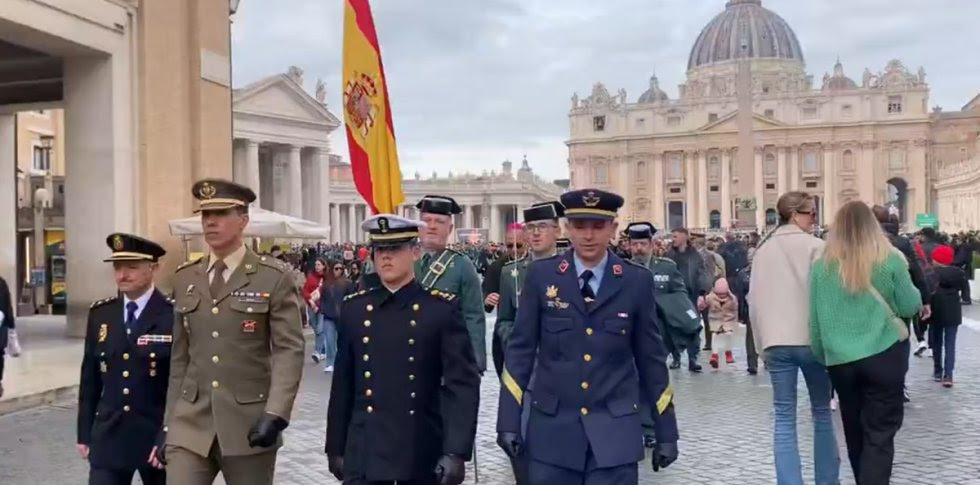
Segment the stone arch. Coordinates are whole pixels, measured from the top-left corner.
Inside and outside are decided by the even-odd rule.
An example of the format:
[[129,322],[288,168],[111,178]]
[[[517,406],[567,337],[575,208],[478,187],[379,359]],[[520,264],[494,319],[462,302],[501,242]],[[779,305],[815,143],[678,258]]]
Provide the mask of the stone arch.
[[899,212],[899,219],[903,221],[907,219],[908,195],[908,184],[902,177],[895,177],[887,180],[887,188],[886,205],[896,207]]

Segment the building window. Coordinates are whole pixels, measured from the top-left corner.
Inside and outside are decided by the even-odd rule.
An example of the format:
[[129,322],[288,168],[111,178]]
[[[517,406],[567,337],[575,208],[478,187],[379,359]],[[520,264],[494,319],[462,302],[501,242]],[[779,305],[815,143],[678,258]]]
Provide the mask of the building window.
[[708,121],[709,123],[714,122],[718,120],[718,114],[716,113],[709,113],[708,117]]
[[668,180],[683,180],[683,168],[681,156],[680,154],[670,154],[668,161],[667,174]]
[[670,126],[679,126],[681,121],[681,117],[677,115],[667,116],[667,125]]
[[53,137],[49,136],[42,136],[40,140],[40,144],[33,147],[33,169],[37,171],[47,171],[51,170],[51,153],[53,146]]
[[604,131],[605,127],[605,116],[593,116],[593,128],[595,132],[600,132]]
[[776,162],[776,158],[774,154],[770,153],[765,155],[764,173],[769,175],[773,175],[777,172]]
[[762,93],[765,94],[769,94],[771,89],[771,86],[768,84],[763,84],[762,87]]
[[678,187],[674,187],[669,189],[670,193],[675,194],[679,194],[681,191],[682,190]]
[[646,162],[641,161],[637,163],[636,170],[636,177],[638,181],[644,181],[646,177],[647,167]]
[[889,96],[888,99],[887,112],[890,114],[902,113],[902,96],[895,95],[897,96]]
[[594,171],[594,177],[595,183],[600,184],[604,184],[608,183],[608,173],[606,164],[602,163],[595,166]]
[[720,169],[721,167],[717,156],[713,156],[709,158],[708,171],[708,175],[712,178],[716,178],[720,177]]
[[813,181],[810,181],[806,182],[806,188],[817,188],[817,182]]
[[710,229],[721,229],[721,216],[720,211],[714,210],[709,213],[709,221]]
[[808,151],[804,153],[803,162],[803,168],[804,172],[815,172],[819,171],[819,164],[817,154],[815,151]]
[[842,166],[845,171],[852,171],[855,169],[854,164],[854,158],[853,153],[850,149],[843,151],[842,160]]
[[905,151],[900,148],[894,148],[890,151],[889,158],[889,167],[892,169],[903,169],[905,166]]
[[718,192],[719,190],[719,186],[717,185],[711,185],[710,188],[710,192]]
[[764,111],[764,116],[768,118],[774,118],[774,110],[772,109],[767,109],[765,110]]
[[848,104],[846,104],[841,107],[841,116],[844,118],[851,118],[853,113],[853,109],[852,105]]
[[816,119],[818,115],[818,111],[817,107],[802,107],[802,118],[805,120],[809,120]]

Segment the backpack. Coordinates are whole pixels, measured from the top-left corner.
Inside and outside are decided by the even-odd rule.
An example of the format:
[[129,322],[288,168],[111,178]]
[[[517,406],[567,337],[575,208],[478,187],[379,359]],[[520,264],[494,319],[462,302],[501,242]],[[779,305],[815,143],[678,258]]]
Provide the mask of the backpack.
[[934,267],[929,255],[924,256],[924,251],[920,251],[921,245],[917,243],[914,253],[915,262],[910,262],[910,264],[917,264],[920,268],[924,276],[927,292],[930,297],[935,294],[939,286],[939,276]]

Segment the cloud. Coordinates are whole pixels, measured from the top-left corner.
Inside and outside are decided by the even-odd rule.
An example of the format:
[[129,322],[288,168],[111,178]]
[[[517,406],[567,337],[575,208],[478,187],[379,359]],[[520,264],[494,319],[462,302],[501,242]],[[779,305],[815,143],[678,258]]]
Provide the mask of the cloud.
[[[414,173],[481,171],[497,168],[506,157],[517,163],[526,152],[533,169],[547,178],[567,178],[567,114],[572,93],[588,94],[594,81],[603,81],[612,92],[624,87],[633,101],[642,93],[654,68],[669,95],[677,97],[676,86],[684,80],[689,51],[701,28],[724,9],[724,0],[444,0],[374,0],[372,4],[384,58],[401,158],[406,175]],[[809,72],[819,80],[839,55],[848,75],[859,80],[865,67],[878,72],[892,58],[900,59],[913,71],[924,65],[932,90],[932,103],[956,110],[977,94],[980,56],[968,55],[977,47],[972,19],[980,17],[980,3],[957,0],[833,0],[806,3],[796,0],[763,0],[763,4],[786,19],[800,38]],[[233,65],[235,84],[239,86],[295,65],[304,68],[309,89],[318,76],[328,83],[328,106],[339,115],[343,0],[244,0],[233,25]],[[333,140],[337,152],[347,156],[343,135],[338,131]]]

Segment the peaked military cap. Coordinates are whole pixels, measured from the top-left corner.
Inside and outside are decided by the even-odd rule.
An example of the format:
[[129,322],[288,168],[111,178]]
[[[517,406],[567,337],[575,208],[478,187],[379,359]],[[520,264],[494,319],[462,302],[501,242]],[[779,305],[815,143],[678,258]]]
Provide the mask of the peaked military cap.
[[524,219],[525,223],[546,220],[556,220],[564,216],[565,212],[564,206],[559,201],[550,201],[532,205],[532,206],[523,210]]
[[462,209],[453,198],[445,196],[431,195],[425,195],[415,206],[422,212],[446,215],[453,215],[461,213]]
[[571,248],[571,243],[570,239],[566,238],[561,238],[556,241],[556,249],[562,252],[567,249]]
[[112,251],[111,256],[103,261],[105,262],[124,261],[145,261],[156,262],[167,253],[161,246],[154,242],[138,236],[122,233],[113,233],[108,236],[106,240],[106,244]]
[[200,206],[195,212],[210,210],[223,210],[238,207],[246,207],[256,200],[256,194],[249,187],[230,181],[222,179],[211,178],[201,180],[194,184],[192,191],[193,196],[200,201]]
[[582,219],[615,220],[618,209],[623,205],[624,199],[617,194],[596,189],[582,189],[568,192],[561,195],[561,202],[565,208],[565,217],[570,220]]
[[657,232],[657,230],[651,223],[645,222],[638,222],[629,224],[626,231],[629,239],[652,239]]
[[361,225],[361,229],[368,233],[369,244],[373,247],[390,247],[412,242],[419,238],[419,228],[426,227],[424,222],[390,214],[378,214],[364,221]]

